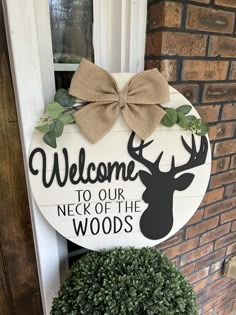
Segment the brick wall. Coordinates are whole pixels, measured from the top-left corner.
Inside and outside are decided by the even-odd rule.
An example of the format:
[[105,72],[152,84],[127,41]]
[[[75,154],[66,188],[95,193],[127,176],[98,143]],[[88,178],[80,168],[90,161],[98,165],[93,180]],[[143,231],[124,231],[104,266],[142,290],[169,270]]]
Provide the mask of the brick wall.
[[206,195],[199,209],[185,227],[170,239],[160,245],[159,248],[177,264],[193,285],[197,296],[200,314],[226,315],[236,308],[236,281],[223,277],[222,272],[222,265],[225,259],[236,253],[236,137],[235,133],[236,123],[236,23],[235,19],[236,9],[236,0],[199,0],[197,1],[153,1],[149,2],[146,54],[146,69],[156,67],[163,73],[173,86],[187,97],[196,107],[203,119],[210,124],[209,136],[211,140],[213,155],[212,175]]

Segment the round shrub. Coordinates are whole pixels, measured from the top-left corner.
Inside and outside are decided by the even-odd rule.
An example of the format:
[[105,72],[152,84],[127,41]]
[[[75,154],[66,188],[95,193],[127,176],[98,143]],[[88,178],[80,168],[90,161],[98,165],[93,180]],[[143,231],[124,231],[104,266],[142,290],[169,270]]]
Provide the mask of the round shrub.
[[75,263],[71,269],[69,276],[59,291],[58,296],[54,299],[51,314],[54,315],[75,315],[79,314],[88,315],[130,315],[152,315],[156,314],[167,315],[197,315],[198,313],[194,293],[192,287],[187,281],[184,276],[168,258],[157,251],[149,248],[135,249],[126,249],[118,248],[116,249],[98,252],[92,252],[88,254]]

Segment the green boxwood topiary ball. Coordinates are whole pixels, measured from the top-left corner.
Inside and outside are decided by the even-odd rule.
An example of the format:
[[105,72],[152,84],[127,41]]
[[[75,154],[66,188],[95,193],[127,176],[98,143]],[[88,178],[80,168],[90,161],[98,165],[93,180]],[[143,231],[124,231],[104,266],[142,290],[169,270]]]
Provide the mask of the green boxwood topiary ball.
[[88,254],[75,263],[71,269],[69,276],[59,291],[58,296],[54,299],[51,314],[54,315],[75,315],[79,314],[90,315],[130,315],[158,314],[165,315],[197,315],[198,313],[194,293],[192,287],[187,281],[184,276],[168,258],[157,251],[149,248],[137,249],[128,249],[118,248],[116,249],[98,252],[92,252]]

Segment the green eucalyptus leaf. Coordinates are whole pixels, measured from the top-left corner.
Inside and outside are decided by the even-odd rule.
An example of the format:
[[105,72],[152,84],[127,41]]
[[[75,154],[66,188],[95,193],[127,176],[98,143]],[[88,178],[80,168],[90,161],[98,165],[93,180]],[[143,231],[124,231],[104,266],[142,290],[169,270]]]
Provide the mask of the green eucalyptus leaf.
[[59,104],[60,103],[55,102],[53,103],[51,103],[46,106],[46,112],[48,115],[54,119],[57,119],[63,112],[65,110],[64,107]]
[[181,112],[177,112],[177,123],[183,119],[185,118],[185,114],[184,114]]
[[183,128],[186,129],[188,127],[189,121],[186,117],[187,116],[183,116],[181,120],[179,120],[178,125]]
[[55,135],[51,132],[47,132],[43,137],[44,142],[50,146],[50,147],[55,148],[57,147],[56,140],[56,139]]
[[50,132],[56,136],[54,137],[60,137],[62,134],[64,127],[64,125],[62,121],[58,119],[54,121],[50,126]]
[[48,125],[42,125],[41,126],[37,126],[34,128],[40,132],[45,133],[46,133],[50,131],[50,126]]
[[186,118],[189,119],[187,120],[191,122],[192,121],[196,120],[198,118],[196,116],[192,115],[187,115]]
[[179,114],[180,112],[186,115],[187,114],[191,111],[192,107],[191,105],[183,105],[181,106],[176,109]]
[[76,98],[70,95],[69,96],[68,90],[64,89],[58,89],[56,93],[54,99],[54,101],[59,103],[60,104],[64,107],[71,107],[75,104],[76,100]]
[[202,136],[206,135],[208,132],[209,128],[208,124],[202,121],[201,124],[201,128],[200,126],[201,132],[197,133],[197,135]]
[[66,112],[68,113],[64,113],[59,119],[64,125],[73,123],[75,121],[73,115],[72,117],[72,112]]
[[177,121],[177,113],[175,109],[171,108],[167,108],[165,109],[166,113],[165,116],[162,118],[161,123],[163,125],[167,127],[172,127]]

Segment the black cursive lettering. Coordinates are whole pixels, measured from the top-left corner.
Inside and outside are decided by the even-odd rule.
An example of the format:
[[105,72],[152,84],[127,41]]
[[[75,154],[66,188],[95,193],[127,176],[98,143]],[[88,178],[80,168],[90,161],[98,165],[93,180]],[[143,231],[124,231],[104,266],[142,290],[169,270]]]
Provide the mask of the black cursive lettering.
[[[61,162],[64,165],[59,165],[59,158],[58,153],[54,153],[53,158],[53,167],[51,172],[48,176],[47,165],[47,157],[45,151],[41,148],[35,148],[31,153],[29,159],[29,169],[32,174],[36,176],[40,173],[39,170],[34,167],[33,163],[36,155],[41,155],[42,165],[42,183],[46,188],[50,187],[55,179],[60,187],[64,187],[69,180],[74,186],[80,183],[89,183],[93,184],[97,182],[103,183],[105,181],[110,182],[115,179],[115,180],[119,180],[121,178],[125,181],[135,181],[138,176],[138,172],[135,172],[135,161],[130,161],[127,165],[123,162],[120,163],[116,161],[112,163],[108,162],[106,165],[104,162],[100,162],[97,166],[92,162],[87,165],[87,171],[85,171],[85,166],[86,156],[85,149],[81,147],[79,154],[78,164],[74,163],[70,165],[69,161],[68,152],[66,148],[62,148],[62,154],[65,161]],[[63,173],[59,169],[66,169]]]

